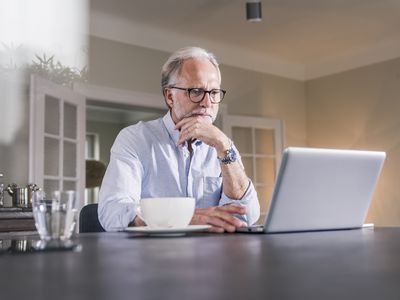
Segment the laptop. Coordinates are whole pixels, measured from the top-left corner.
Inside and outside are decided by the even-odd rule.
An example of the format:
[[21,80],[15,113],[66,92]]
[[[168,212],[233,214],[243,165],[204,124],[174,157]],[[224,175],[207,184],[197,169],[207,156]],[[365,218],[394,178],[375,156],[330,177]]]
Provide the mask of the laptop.
[[370,151],[302,148],[289,147],[284,151],[282,161],[267,215],[263,226],[258,225],[238,228],[236,232],[261,233],[272,233],[287,232],[353,229],[362,227],[386,156],[385,152]]

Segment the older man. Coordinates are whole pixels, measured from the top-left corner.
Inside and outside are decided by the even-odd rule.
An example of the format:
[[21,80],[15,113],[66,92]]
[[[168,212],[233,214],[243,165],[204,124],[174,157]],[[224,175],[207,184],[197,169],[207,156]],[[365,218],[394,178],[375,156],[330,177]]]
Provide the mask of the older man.
[[246,175],[238,152],[233,143],[223,132],[213,125],[217,115],[220,103],[227,92],[221,89],[221,76],[218,64],[213,54],[201,48],[187,47],[173,53],[162,68],[162,91],[169,110],[163,118],[130,126],[120,132],[111,150],[111,157],[100,191],[99,218],[102,225],[107,231],[124,229],[128,226],[142,226],[146,223],[135,213],[141,198],[177,196],[187,196],[196,198],[196,209],[190,224],[212,224],[210,231],[217,232],[233,232],[239,227],[254,223],[259,217],[260,210],[257,195],[253,185]]

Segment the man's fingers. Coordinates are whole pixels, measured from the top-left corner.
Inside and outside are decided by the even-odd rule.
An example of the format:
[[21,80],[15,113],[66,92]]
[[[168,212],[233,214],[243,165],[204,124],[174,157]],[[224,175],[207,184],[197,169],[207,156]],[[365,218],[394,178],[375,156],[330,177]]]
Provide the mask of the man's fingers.
[[198,136],[196,136],[196,132],[195,131],[197,128],[193,125],[186,127],[181,129],[180,136],[178,142],[178,144],[182,144],[183,143],[187,140],[195,138],[198,138]]
[[228,224],[235,227],[240,227],[244,226],[244,225],[243,221],[242,221],[228,213],[221,211],[216,210],[214,216]]
[[216,212],[215,208],[211,209],[198,209],[192,219],[191,224],[207,224],[212,226],[209,231],[214,232],[225,232],[223,231],[231,232],[235,232],[237,227],[239,227],[243,224],[240,220],[232,216],[225,212]]
[[229,232],[235,232],[236,228],[233,224],[225,221],[225,220],[218,217],[212,216],[210,216],[208,222],[206,222],[214,227],[221,228],[226,231]]
[[246,212],[245,207],[238,205],[228,205],[224,206],[219,206],[206,208],[202,208],[196,209],[195,213],[192,219],[191,224],[208,224],[212,226],[209,231],[212,232],[235,232],[238,227],[246,226],[247,224],[234,216],[232,214],[245,214]]
[[232,204],[230,205],[226,205],[217,207],[217,210],[221,210],[226,212],[228,213],[235,214],[239,214],[243,215],[246,214],[246,208],[247,207],[238,205]]
[[214,233],[223,233],[225,232],[224,228],[219,227],[215,227],[213,226],[207,231]]
[[221,227],[225,229],[226,231],[231,232],[236,228],[246,226],[247,224],[242,221],[231,214],[237,213],[235,214],[240,214],[241,212],[245,211],[238,206],[236,207],[231,208],[223,207],[217,207],[213,210],[211,212],[209,215],[210,219],[209,224]]
[[193,117],[186,117],[188,118],[184,118],[178,122],[175,126],[176,129],[181,129],[185,124],[195,121],[195,118]]
[[208,115],[207,116],[197,115],[193,115],[189,117],[185,117],[176,124],[175,127],[176,129],[180,129],[182,127],[186,124],[191,122],[196,123],[204,123],[211,124],[212,122],[212,117]]
[[189,138],[200,137],[196,135],[201,135],[201,133],[206,133],[208,127],[204,127],[204,126],[198,123],[189,123],[181,127],[180,133],[180,137],[181,139],[191,137]]

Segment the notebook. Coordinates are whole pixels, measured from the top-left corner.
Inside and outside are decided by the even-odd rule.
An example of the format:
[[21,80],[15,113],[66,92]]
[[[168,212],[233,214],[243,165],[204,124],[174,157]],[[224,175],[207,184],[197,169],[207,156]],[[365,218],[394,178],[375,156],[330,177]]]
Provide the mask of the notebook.
[[284,151],[282,161],[267,215],[263,226],[251,226],[237,229],[238,232],[250,232],[263,233],[309,231],[348,229],[359,228],[363,226],[374,191],[386,156],[385,152],[350,150],[304,148],[289,147]]

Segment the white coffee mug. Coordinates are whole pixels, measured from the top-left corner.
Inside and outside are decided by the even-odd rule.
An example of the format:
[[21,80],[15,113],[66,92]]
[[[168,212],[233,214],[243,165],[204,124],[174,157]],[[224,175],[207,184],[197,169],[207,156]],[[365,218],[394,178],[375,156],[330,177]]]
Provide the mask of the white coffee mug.
[[140,211],[138,211],[138,215],[142,218],[149,227],[156,228],[180,228],[188,226],[193,216],[195,207],[195,199],[190,197],[163,197],[161,198],[144,198],[140,200]]

